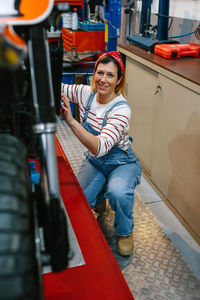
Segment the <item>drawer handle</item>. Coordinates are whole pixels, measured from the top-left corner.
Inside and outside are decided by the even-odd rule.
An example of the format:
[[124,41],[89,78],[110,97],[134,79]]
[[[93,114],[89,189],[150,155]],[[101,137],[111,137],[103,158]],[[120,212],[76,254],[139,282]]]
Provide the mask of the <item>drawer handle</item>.
[[156,96],[161,90],[161,86],[159,84],[156,89],[155,94]]

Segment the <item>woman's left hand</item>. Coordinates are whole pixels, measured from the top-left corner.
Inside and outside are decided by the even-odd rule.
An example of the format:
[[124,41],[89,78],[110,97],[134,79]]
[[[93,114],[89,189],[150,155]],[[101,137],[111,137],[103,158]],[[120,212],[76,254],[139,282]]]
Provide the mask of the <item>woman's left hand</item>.
[[61,104],[60,115],[64,118],[68,125],[70,125],[70,124],[74,119],[72,115],[70,104],[70,100],[68,99],[64,93],[61,94],[61,98],[63,102],[62,106]]

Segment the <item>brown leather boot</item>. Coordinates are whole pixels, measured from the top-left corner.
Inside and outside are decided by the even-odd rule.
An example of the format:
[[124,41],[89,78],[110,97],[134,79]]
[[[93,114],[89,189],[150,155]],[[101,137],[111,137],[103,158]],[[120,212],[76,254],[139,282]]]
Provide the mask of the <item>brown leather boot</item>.
[[119,236],[118,239],[118,250],[119,254],[123,256],[127,256],[131,254],[132,254],[132,253],[134,249],[134,243],[132,233],[128,236]]
[[103,203],[101,205],[94,207],[94,209],[93,210],[97,213],[101,214],[102,213],[106,210],[106,199],[104,199]]

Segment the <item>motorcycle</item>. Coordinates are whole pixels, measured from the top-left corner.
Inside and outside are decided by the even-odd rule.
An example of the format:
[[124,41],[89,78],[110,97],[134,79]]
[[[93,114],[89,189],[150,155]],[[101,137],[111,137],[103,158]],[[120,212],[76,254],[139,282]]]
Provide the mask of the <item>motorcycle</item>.
[[[54,0],[48,0],[38,1],[34,0],[8,0],[0,2],[0,300],[6,299],[15,300],[19,299],[40,300],[44,298],[42,267],[46,264],[50,265],[53,272],[60,272],[68,266],[68,258],[69,246],[66,217],[62,207],[60,194],[55,143],[56,119],[60,98],[60,90],[62,66],[58,64],[57,75],[52,76],[52,63],[55,53],[51,53],[47,35],[47,31],[49,27],[49,17],[55,9]],[[56,7],[57,11],[67,11],[67,7],[61,8]],[[43,246],[41,246],[41,235],[43,240]]]

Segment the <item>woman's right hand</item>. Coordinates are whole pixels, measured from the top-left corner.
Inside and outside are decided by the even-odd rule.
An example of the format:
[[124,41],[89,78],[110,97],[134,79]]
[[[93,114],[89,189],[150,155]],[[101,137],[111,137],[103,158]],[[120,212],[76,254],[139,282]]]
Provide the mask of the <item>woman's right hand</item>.
[[64,118],[68,125],[70,125],[70,124],[74,119],[72,115],[70,104],[70,100],[68,99],[64,93],[62,93],[61,96],[61,98],[63,102],[61,105],[60,111],[60,115]]
[[63,99],[63,105],[61,106],[60,113],[61,115],[77,137],[84,146],[95,155],[97,153],[98,147],[98,137],[89,132],[75,119],[73,117],[71,112],[70,101],[66,96],[66,95],[62,93],[61,96],[62,101]]

